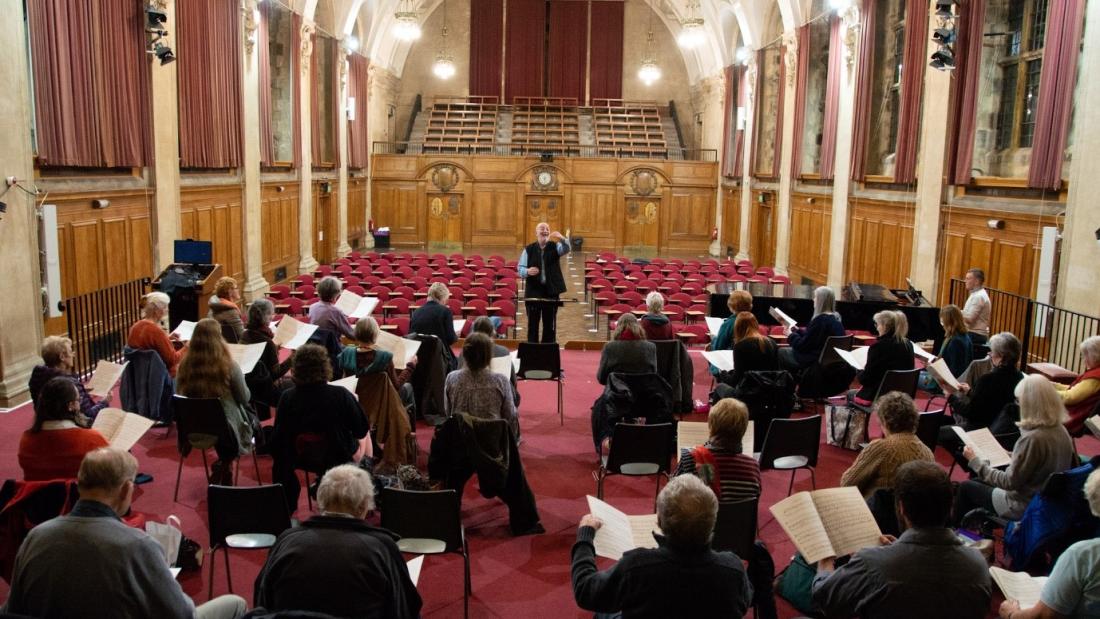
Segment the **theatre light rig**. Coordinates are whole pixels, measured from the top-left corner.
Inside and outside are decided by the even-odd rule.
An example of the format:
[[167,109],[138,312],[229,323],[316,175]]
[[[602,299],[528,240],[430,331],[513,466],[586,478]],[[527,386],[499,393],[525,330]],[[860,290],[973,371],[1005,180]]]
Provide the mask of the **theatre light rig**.
[[165,11],[161,10],[150,4],[146,6],[145,11],[146,18],[145,31],[147,35],[147,45],[146,52],[158,59],[162,66],[170,63],[176,60],[173,50],[163,41],[168,35],[168,31],[163,28],[167,20],[167,15]]
[[930,66],[935,69],[943,71],[949,71],[954,70],[956,66],[954,45],[957,39],[956,24],[956,17],[954,12],[955,0],[937,0],[935,4],[935,15],[939,21],[938,27],[934,29],[931,35],[932,40],[938,47],[936,51],[931,54]]

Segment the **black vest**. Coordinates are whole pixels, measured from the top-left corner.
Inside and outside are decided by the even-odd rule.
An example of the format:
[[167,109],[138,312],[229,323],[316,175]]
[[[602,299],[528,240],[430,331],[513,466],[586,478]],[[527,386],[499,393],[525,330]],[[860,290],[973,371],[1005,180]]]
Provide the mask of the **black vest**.
[[[538,242],[533,242],[525,248],[528,267],[536,267],[540,268],[540,274],[535,276],[527,276],[525,297],[530,298],[556,298],[567,289],[566,288],[559,262],[560,257],[557,251],[557,244],[553,242],[547,242],[545,247],[540,248]],[[540,278],[545,273],[546,284],[541,283]]]

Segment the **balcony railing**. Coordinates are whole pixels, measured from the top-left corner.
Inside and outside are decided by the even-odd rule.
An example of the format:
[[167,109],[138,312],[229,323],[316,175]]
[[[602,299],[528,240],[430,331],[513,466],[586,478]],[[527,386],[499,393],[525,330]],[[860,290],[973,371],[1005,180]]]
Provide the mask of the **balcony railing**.
[[462,155],[519,156],[540,156],[548,154],[558,157],[597,158],[633,158],[713,162],[717,162],[717,149],[688,149],[668,147],[617,147],[594,145],[578,145],[511,143],[482,143],[392,142],[374,141],[373,154],[417,156],[439,154]]

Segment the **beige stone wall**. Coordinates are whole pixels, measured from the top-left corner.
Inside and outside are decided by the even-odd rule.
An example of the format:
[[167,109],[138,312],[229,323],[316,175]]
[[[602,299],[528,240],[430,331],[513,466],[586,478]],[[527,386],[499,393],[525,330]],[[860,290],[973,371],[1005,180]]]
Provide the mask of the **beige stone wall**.
[[396,109],[397,135],[402,139],[416,95],[422,94],[424,108],[431,105],[432,99],[437,96],[464,96],[469,94],[469,82],[470,0],[447,0],[447,52],[453,56],[456,72],[454,76],[446,80],[436,77],[432,71],[435,60],[442,47],[441,31],[445,22],[442,3],[422,24],[423,37],[412,45],[400,74],[400,85],[396,97]]
[[[694,121],[697,111],[692,101],[692,90],[687,69],[680,49],[671,33],[646,2],[627,1],[624,7],[623,98],[629,100],[654,100],[665,106],[670,101],[675,101],[686,148],[707,148],[700,145],[702,136],[696,135],[697,126]],[[647,34],[651,22],[654,33],[654,55],[661,67],[662,78],[649,87],[636,76],[645,55]],[[720,129],[716,144],[720,142]]]

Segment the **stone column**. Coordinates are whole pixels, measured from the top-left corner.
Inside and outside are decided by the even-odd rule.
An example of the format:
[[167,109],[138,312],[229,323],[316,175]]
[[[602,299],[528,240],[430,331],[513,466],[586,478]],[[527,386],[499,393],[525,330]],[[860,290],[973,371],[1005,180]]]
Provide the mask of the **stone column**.
[[350,253],[351,248],[348,242],[348,124],[347,111],[348,83],[348,63],[346,50],[339,55],[338,119],[337,129],[338,141],[338,157],[339,161],[338,176],[337,209],[337,227],[338,243],[336,251],[338,256],[342,257]]
[[258,57],[255,51],[257,45],[266,45],[268,41],[257,41],[258,9],[256,0],[242,0],[241,38],[242,96],[243,169],[242,224],[244,247],[243,257],[245,281],[242,288],[245,300],[250,300],[263,296],[270,286],[263,275],[262,236],[262,219],[259,93]]
[[298,103],[300,112],[300,157],[299,236],[299,247],[300,253],[299,272],[312,272],[318,265],[313,253],[312,180],[311,109],[312,68],[311,64],[313,24],[309,22],[303,22],[300,34],[301,48],[297,51],[300,55],[300,98]]
[[798,60],[798,36],[793,32],[783,34],[785,49],[784,59],[786,81],[782,107],[783,129],[781,138],[779,191],[776,215],[776,248],[775,271],[785,276],[788,272],[790,248],[791,198],[793,183],[792,172],[792,161],[795,129],[802,130],[795,127],[795,106]]
[[855,7],[850,7],[843,16],[845,32],[843,38],[845,61],[841,68],[833,189],[829,256],[828,261],[827,284],[838,292],[844,283],[848,228],[848,202],[850,194],[851,155],[852,143],[856,64],[861,30],[858,11]]
[[[173,241],[180,238],[181,231],[180,214],[179,127],[178,110],[177,63],[171,63],[162,66],[158,61],[152,60],[150,69],[151,73],[150,85],[153,95],[150,100],[152,149],[154,159],[150,171],[155,188],[152,218],[153,222],[153,254],[155,275],[173,262],[174,252]],[[168,33],[167,41],[170,46],[176,41],[175,16],[175,0],[159,0],[158,5],[167,15],[167,22],[161,25]]]
[[[925,67],[925,74],[918,166],[910,279],[928,300],[937,298],[938,269],[939,265],[940,216],[944,187],[944,168],[947,157],[947,147],[950,92],[952,73]],[[928,32],[933,32],[939,25],[939,19],[935,15],[933,0]],[[930,38],[925,58],[929,58],[938,47]]]
[[[43,332],[42,302],[40,292],[38,228],[35,197],[18,188],[8,188],[6,182],[0,181],[1,200],[7,205],[5,213],[0,213],[0,258],[5,263],[3,279],[5,292],[0,297],[0,407],[11,407],[30,399],[27,385],[32,368],[40,361],[38,352]],[[6,19],[0,21],[0,57],[7,61],[0,63],[0,80],[5,86],[0,92],[0,168],[4,177],[15,176],[21,187],[33,189],[32,150],[30,140],[32,119],[29,105],[32,100],[27,62],[29,52],[24,28],[25,20],[22,3],[12,3]]]
[[739,246],[736,258],[740,260],[751,259],[750,236],[751,212],[751,194],[753,162],[751,158],[754,135],[755,113],[755,93],[757,74],[757,67],[754,53],[748,64],[745,82],[745,126],[743,134],[742,172]]
[[[1100,210],[1095,205],[1094,183],[1100,176],[1100,109],[1089,105],[1077,105],[1075,113],[1075,133],[1072,162],[1069,172],[1069,187],[1059,266],[1056,305],[1070,310],[1094,316],[1100,315],[1100,291],[1093,278],[1096,264],[1100,264],[1100,243],[1096,235],[1100,225]],[[1100,26],[1100,2],[1088,2],[1086,6],[1085,24],[1087,29],[1078,71],[1080,76],[1095,75],[1100,69],[1100,38],[1087,30]],[[1084,78],[1078,81],[1076,96],[1077,102],[1100,101],[1100,80]]]

